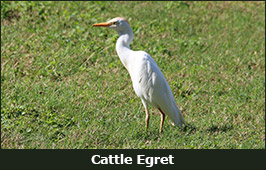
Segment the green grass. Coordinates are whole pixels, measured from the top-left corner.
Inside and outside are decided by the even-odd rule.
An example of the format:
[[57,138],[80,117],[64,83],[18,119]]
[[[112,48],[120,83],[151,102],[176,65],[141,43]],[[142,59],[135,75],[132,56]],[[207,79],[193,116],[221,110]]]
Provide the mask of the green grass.
[[[265,2],[5,2],[1,1],[1,148],[196,148],[248,148],[265,148]],[[115,43],[118,36],[116,32],[108,29],[91,27],[94,23],[106,21],[117,16],[122,16],[128,19],[134,32],[134,38],[131,48],[135,50],[144,50],[152,56],[164,74],[173,92],[177,103],[189,125],[184,129],[180,129],[171,125],[167,117],[164,127],[163,135],[159,135],[160,116],[157,110],[151,109],[151,117],[149,130],[145,133],[145,113],[140,99],[135,95],[129,75],[119,59],[115,51]]]

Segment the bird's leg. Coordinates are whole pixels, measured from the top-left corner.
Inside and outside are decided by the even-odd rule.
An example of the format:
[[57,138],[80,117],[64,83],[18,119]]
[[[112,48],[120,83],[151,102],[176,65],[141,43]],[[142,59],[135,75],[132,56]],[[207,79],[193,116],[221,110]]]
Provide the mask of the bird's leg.
[[165,115],[160,108],[158,108],[161,114],[161,118],[160,131],[159,131],[161,135],[162,131],[162,130],[165,118]]
[[150,117],[149,114],[148,108],[145,108],[146,116],[146,130],[148,130],[149,122]]

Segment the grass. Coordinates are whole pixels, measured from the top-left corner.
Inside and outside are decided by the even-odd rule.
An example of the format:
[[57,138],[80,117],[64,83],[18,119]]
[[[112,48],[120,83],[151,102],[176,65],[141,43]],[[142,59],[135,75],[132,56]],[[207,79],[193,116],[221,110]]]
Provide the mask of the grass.
[[[13,2],[1,1],[1,148],[146,148],[191,148],[195,149],[204,148],[265,149],[265,2],[33,2]],[[113,30],[91,27],[94,23],[106,21],[117,16],[123,16],[128,19],[134,32],[134,38],[131,48],[135,50],[144,50],[152,56],[164,74],[171,88],[177,103],[189,125],[183,129],[172,126],[166,117],[163,135],[159,135],[160,116],[157,110],[151,109],[151,117],[149,130],[145,133],[145,113],[140,99],[135,95],[129,75],[121,63],[115,51],[115,43],[118,36]]]

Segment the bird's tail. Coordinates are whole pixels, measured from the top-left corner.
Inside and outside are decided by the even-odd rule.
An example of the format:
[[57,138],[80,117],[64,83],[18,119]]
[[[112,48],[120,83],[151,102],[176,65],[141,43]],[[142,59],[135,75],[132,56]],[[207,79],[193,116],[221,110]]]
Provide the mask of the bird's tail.
[[183,124],[185,127],[186,123],[182,114],[176,103],[174,103],[176,102],[172,103],[172,107],[171,108],[173,109],[168,110],[167,108],[168,112],[165,113],[169,116],[169,117],[172,122],[172,125],[176,125],[180,127],[181,129]]

